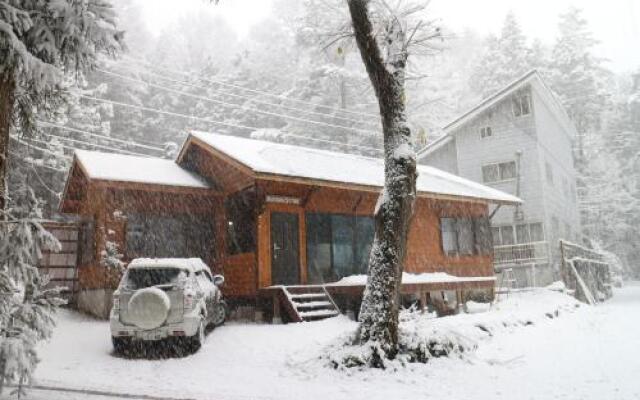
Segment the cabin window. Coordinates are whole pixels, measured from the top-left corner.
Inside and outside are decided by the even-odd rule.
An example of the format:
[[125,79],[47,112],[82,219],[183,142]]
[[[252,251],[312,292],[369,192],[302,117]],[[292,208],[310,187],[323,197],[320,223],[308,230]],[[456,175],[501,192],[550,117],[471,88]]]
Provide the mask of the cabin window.
[[254,252],[256,240],[255,239],[256,232],[255,213],[255,197],[253,191],[243,191],[230,196],[225,201],[225,211],[227,219],[226,235],[227,239],[227,253],[231,255]]
[[374,235],[374,225],[372,217],[364,216],[355,216],[319,213],[306,213],[306,220],[308,278],[310,283],[319,283],[335,281],[347,276],[357,274],[363,274],[367,273],[368,258]]
[[492,131],[491,127],[487,126],[485,127],[481,127],[480,130],[480,134],[481,138],[485,138],[493,136],[492,135]]
[[82,222],[80,229],[80,264],[88,264],[92,262],[94,257],[94,228],[95,226],[93,218],[92,220]]
[[512,106],[514,117],[518,117],[530,114],[531,112],[530,97],[528,93],[520,93],[512,97]]
[[510,161],[506,162],[489,164],[482,166],[482,174],[484,183],[493,183],[497,182],[510,180],[515,179],[517,174],[515,161]]
[[166,257],[198,257],[204,260],[210,259],[213,254],[213,219],[210,215],[206,216],[201,216],[185,214],[168,216],[132,213],[127,215],[126,246],[127,257],[131,259],[141,257],[161,258]]
[[457,218],[443,217],[441,220],[441,229],[442,247],[445,254],[451,256],[463,255],[484,254],[491,252],[492,237],[492,233],[489,228],[489,223],[488,218]]

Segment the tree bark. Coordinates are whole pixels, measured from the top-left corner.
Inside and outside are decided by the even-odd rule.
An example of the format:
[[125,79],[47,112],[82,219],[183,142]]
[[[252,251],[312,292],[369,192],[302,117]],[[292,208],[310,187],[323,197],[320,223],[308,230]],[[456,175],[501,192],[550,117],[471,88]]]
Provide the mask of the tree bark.
[[12,76],[5,74],[0,76],[0,210],[3,210],[6,204],[7,190],[6,186],[8,173],[10,131],[12,120],[14,107],[15,93],[15,83]]
[[404,87],[407,54],[404,48],[404,35],[398,31],[398,54],[393,54],[385,61],[374,35],[368,9],[369,0],[348,0],[355,38],[378,101],[384,137],[385,172],[385,185],[375,211],[375,236],[369,260],[369,272],[360,312],[359,342],[370,344],[372,351],[371,366],[382,366],[382,358],[394,358],[398,351],[398,315],[400,303],[400,288],[408,234],[416,193],[416,160],[411,146],[410,129],[406,121]]

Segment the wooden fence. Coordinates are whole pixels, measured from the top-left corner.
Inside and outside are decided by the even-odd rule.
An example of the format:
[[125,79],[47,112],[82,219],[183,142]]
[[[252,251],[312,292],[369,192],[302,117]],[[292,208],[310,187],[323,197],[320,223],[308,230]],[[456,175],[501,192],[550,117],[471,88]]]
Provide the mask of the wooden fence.
[[586,303],[593,304],[606,300],[612,296],[612,289],[610,267],[603,255],[592,249],[586,248],[580,245],[562,240],[560,240],[560,249],[562,260],[562,278],[567,288],[573,291],[577,299]]
[[48,276],[49,280],[48,287],[59,287],[63,288],[62,293],[68,302],[72,303],[75,301],[77,289],[77,271],[80,237],[80,230],[78,224],[52,222],[48,222],[43,225],[51,234],[57,238],[61,245],[61,249],[57,252],[43,251],[42,257],[39,263],[40,272]]

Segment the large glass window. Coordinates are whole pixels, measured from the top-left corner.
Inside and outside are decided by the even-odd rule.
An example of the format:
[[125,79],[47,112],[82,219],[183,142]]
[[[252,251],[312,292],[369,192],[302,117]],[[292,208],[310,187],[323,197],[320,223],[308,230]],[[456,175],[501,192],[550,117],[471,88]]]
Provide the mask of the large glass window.
[[374,225],[372,217],[317,213],[307,213],[306,218],[308,279],[310,283],[320,283],[338,280],[345,276],[357,274],[365,274],[367,270],[368,259],[374,235]]
[[137,213],[127,214],[126,251],[127,257],[131,259],[141,257],[161,258],[166,257],[198,257],[206,260],[212,256],[214,239],[213,228],[213,219],[212,215],[204,216],[194,216],[187,214],[166,216]]
[[443,253],[450,256],[480,254],[489,254],[492,250],[492,242],[500,238],[494,236],[499,233],[490,229],[488,218],[460,218],[442,217],[440,223]]

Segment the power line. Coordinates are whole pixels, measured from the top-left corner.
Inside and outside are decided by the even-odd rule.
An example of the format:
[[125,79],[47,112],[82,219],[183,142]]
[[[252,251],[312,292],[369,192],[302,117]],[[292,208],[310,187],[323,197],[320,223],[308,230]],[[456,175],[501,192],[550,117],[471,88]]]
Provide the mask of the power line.
[[118,151],[119,152],[129,154],[129,155],[144,156],[148,157],[149,155],[118,148],[97,144],[92,143],[85,141],[69,138],[62,136],[55,135],[47,133],[40,133],[43,135],[50,137],[56,138],[62,140],[81,144],[83,145],[101,149],[106,150]]
[[60,159],[63,159],[67,161],[71,161],[72,158],[68,156],[59,154],[44,148],[37,147],[14,136],[9,137],[22,145],[27,147],[28,148],[32,148]]
[[63,125],[57,124],[50,122],[39,120],[38,123],[46,126],[59,128],[68,131],[85,134],[94,137],[102,139],[125,144],[131,146],[157,151],[164,152],[163,148],[137,143],[133,141],[129,141],[98,134],[84,130]]
[[231,107],[234,107],[270,116],[278,117],[290,120],[334,128],[370,134],[378,134],[378,132],[324,122],[283,114],[262,110],[244,105],[240,104],[236,104],[225,101],[202,96],[179,90],[170,88],[155,84],[136,78],[97,68],[96,71],[109,75],[117,77],[121,79],[144,84],[153,87],[173,93],[192,98],[211,102]]
[[[360,116],[380,118],[381,117],[377,114],[353,111],[330,106],[322,105],[307,101],[291,98],[283,95],[271,93],[266,91],[248,88],[242,86],[208,78],[204,78],[200,77],[199,79],[207,82],[236,89],[243,90],[250,92],[284,100],[326,109]],[[150,68],[153,68],[166,71],[183,76],[188,76],[188,73],[154,65],[143,60],[141,60],[131,57],[125,57],[130,60],[131,60],[135,63],[146,65]]]
[[[118,68],[128,69],[135,72],[141,72],[148,75],[154,76],[162,80],[207,91],[209,90],[213,90],[222,95],[238,98],[249,101],[253,103],[260,104],[313,115],[317,115],[326,118],[339,119],[345,121],[361,124],[367,124],[377,127],[377,124],[360,119],[355,119],[347,117],[342,117],[326,113],[279,104],[273,103],[255,98],[250,96],[229,92],[225,92],[201,86],[190,82],[173,79],[164,75],[155,73],[148,70],[142,70],[138,68],[133,68],[121,65],[113,64]],[[103,70],[98,69],[99,72],[110,73]]]
[[[262,129],[256,127],[219,121],[208,118],[187,115],[171,111],[163,110],[137,105],[110,100],[86,95],[80,94],[78,96],[86,99],[123,107],[127,107],[144,111],[153,112],[159,114],[172,116],[217,125],[246,130],[253,132]],[[367,146],[344,143],[328,140],[308,137],[300,135],[289,133],[283,130],[279,130],[282,136],[293,137],[315,142],[328,143],[346,147],[356,148],[366,150],[372,150],[378,152],[382,152],[382,150],[378,148]]]

